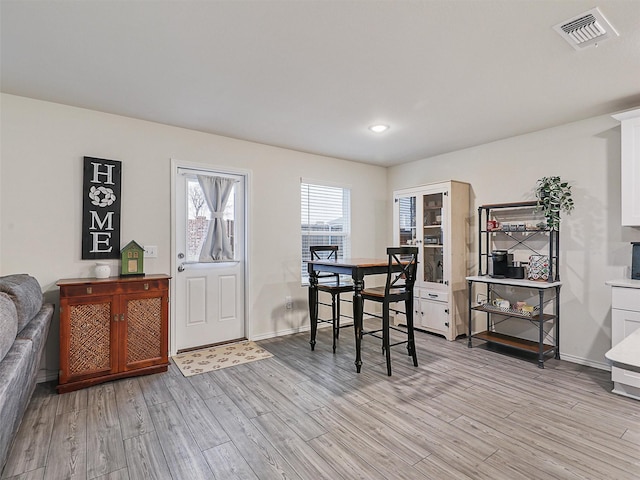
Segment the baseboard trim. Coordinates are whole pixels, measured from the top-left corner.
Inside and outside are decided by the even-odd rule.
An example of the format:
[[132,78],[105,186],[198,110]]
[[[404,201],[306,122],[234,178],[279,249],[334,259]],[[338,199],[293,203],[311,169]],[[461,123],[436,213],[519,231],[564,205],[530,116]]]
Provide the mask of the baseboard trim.
[[[293,328],[284,330],[257,335],[251,335],[250,340],[255,341],[263,340],[267,339],[299,333],[310,331],[310,325],[305,325],[307,326],[302,326],[297,328]],[[318,328],[325,327],[319,325]]]
[[55,380],[58,380],[58,372],[56,371],[52,371],[44,369],[40,369],[38,372],[36,379],[36,383],[43,383]]
[[[306,332],[310,331],[310,325],[304,325],[297,328],[293,328],[284,330],[280,330],[276,332],[272,332],[258,335],[254,335],[252,334],[249,340],[253,341],[257,341],[298,333]],[[323,323],[318,325],[318,329],[327,328],[331,328],[331,324]],[[349,324],[352,319],[347,319]],[[365,317],[364,320],[366,320],[371,317]]]
[[607,371],[611,371],[611,366],[604,362],[598,362],[580,357],[565,354],[561,352],[561,359],[569,362],[591,367],[598,369]]

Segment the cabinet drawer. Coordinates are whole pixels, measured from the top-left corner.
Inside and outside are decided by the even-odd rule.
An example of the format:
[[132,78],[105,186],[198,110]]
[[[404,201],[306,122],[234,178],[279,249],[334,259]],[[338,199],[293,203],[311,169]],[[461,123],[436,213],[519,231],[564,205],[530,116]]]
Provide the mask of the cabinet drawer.
[[153,290],[166,289],[168,284],[167,280],[145,280],[137,282],[116,283],[106,282],[104,283],[94,282],[90,284],[78,285],[65,285],[60,287],[60,297],[66,297],[96,295],[107,295],[125,293],[138,293]]
[[630,371],[632,370],[626,370],[618,367],[612,366],[612,381],[635,387],[640,388],[640,372]]
[[449,295],[448,292],[444,292],[427,290],[422,292],[420,296],[422,299],[433,301],[442,302],[448,303],[449,299]]
[[612,311],[612,347],[615,346],[638,329],[640,329],[640,312],[613,308]]
[[115,289],[112,284],[89,284],[85,285],[60,286],[60,297],[70,297],[94,295],[112,295]]
[[138,282],[130,282],[121,284],[122,289],[121,292],[124,293],[134,293],[147,291],[164,289],[168,289],[168,280],[142,280]]
[[612,287],[612,308],[617,309],[640,311],[640,289],[619,287]]

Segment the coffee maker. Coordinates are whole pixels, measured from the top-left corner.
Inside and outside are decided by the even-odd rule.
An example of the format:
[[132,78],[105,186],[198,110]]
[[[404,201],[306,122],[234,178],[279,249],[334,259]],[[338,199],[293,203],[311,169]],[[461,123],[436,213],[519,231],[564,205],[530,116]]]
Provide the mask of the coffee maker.
[[492,269],[489,276],[496,278],[505,278],[509,277],[509,267],[511,267],[513,263],[513,254],[509,254],[507,250],[494,250],[491,254],[492,261],[491,263]]
[[632,246],[632,259],[631,278],[636,280],[640,280],[640,242],[631,242]]

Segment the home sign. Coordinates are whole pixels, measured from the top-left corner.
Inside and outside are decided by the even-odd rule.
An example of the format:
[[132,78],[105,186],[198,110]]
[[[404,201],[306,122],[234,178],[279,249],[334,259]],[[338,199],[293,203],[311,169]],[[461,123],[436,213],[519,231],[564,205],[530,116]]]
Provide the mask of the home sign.
[[83,194],[82,255],[82,259],[116,259],[120,257],[121,190],[121,161],[109,160],[90,157],[84,157]]

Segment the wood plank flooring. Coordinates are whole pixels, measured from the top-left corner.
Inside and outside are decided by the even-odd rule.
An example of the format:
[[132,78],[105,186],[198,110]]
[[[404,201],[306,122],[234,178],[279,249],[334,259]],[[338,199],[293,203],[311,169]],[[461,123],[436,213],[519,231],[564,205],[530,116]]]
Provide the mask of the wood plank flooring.
[[39,385],[26,413],[1,478],[21,480],[104,479],[114,480],[167,479],[267,480],[272,479],[412,479],[485,479],[489,480],[540,479],[640,479],[640,402],[611,394],[610,373],[557,360],[547,360],[545,369],[538,369],[535,359],[501,354],[481,347],[468,349],[464,339],[453,342],[418,331],[417,336],[419,368],[413,367],[403,345],[392,350],[393,376],[388,378],[378,339],[364,338],[362,373],[355,373],[353,332],[343,329],[336,355],[332,354],[329,330],[320,329],[315,352],[310,351],[307,332],[258,342],[275,357],[185,379],[173,364],[166,373],[120,380],[61,395],[56,394],[52,383]]

